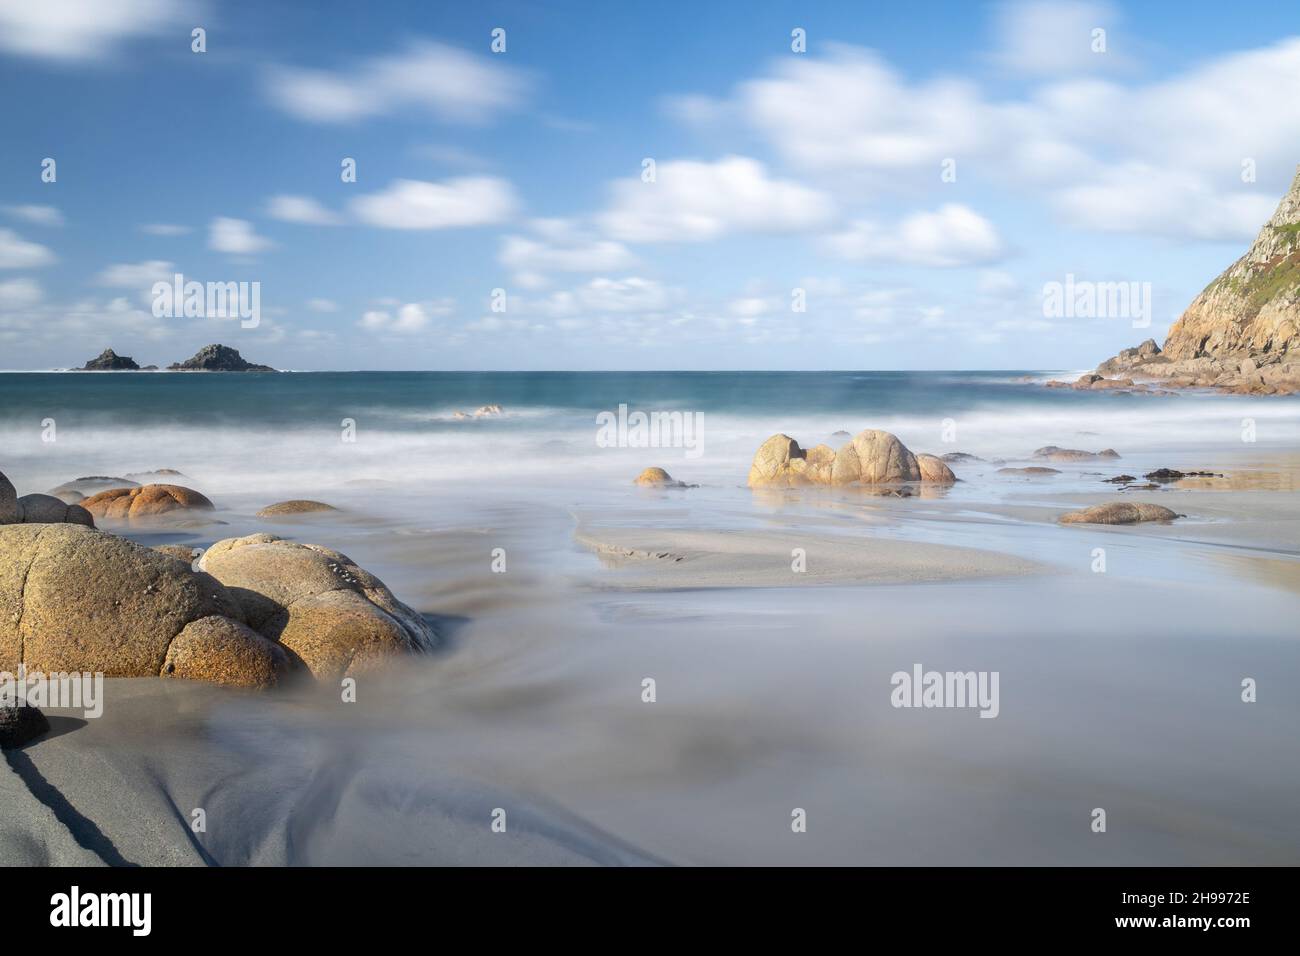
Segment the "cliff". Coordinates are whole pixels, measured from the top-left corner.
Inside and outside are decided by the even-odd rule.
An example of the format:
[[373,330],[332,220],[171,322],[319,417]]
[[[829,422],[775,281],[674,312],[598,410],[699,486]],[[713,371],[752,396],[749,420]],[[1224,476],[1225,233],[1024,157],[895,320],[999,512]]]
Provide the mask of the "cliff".
[[[1213,387],[1258,394],[1291,394],[1300,391],[1300,168],[1272,217],[1266,222],[1248,250],[1195,298],[1169,332],[1162,349],[1151,339],[1100,364],[1097,369],[1100,376],[1122,374],[1131,378],[1157,380],[1172,387]],[[1103,377],[1084,376],[1074,387],[1107,388],[1121,384]]]

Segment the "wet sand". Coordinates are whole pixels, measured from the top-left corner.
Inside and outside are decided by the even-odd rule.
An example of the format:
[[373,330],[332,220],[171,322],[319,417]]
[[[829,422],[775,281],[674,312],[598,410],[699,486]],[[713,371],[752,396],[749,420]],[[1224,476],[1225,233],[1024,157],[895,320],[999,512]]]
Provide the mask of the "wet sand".
[[[308,864],[338,863],[505,864],[1295,864],[1300,858],[1294,796],[1300,789],[1300,703],[1291,691],[1300,677],[1300,514],[1290,457],[1255,464],[1283,484],[1116,493],[1095,465],[1069,466],[1055,482],[1011,481],[986,468],[958,469],[964,481],[943,494],[901,499],[802,493],[759,495],[725,481],[668,494],[595,480],[542,489],[500,485],[438,489],[295,488],[347,510],[274,522],[253,517],[265,495],[220,494],[219,525],[125,531],[141,542],[197,544],[260,529],[336,547],[372,571],[439,628],[442,650],[360,683],[357,703],[343,704],[336,687],[253,695],[172,680],[109,680],[104,718],[88,721],[54,711],[52,734],[4,757],[0,793],[10,808],[0,826],[0,859],[7,863]],[[899,709],[890,705],[891,675],[919,663],[928,669],[999,671],[1000,715],[987,721],[970,709]],[[1168,525],[1058,526],[1061,512],[1122,496],[1165,504],[1188,517]],[[1258,702],[1241,702],[1244,677],[1258,680]],[[1108,832],[1091,832],[1091,811],[1106,808]],[[808,571],[791,571],[791,549],[804,548]],[[794,809],[807,811],[807,833],[791,832]],[[494,548],[509,556],[505,574],[491,571]],[[206,831],[189,827],[195,807],[206,811]],[[496,810],[505,811],[506,832],[492,830]],[[643,700],[646,679],[655,681],[656,700]]]

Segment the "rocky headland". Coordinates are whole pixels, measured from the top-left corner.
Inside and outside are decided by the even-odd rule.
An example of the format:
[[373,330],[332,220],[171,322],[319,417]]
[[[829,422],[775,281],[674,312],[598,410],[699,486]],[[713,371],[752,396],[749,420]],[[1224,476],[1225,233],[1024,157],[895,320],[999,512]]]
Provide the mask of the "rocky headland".
[[1152,338],[1101,363],[1095,371],[1072,382],[1050,382],[1051,387],[1139,392],[1188,387],[1214,388],[1236,393],[1285,395],[1300,392],[1300,168],[1291,186],[1246,253],[1209,284],[1193,301],[1170,330],[1162,347]]

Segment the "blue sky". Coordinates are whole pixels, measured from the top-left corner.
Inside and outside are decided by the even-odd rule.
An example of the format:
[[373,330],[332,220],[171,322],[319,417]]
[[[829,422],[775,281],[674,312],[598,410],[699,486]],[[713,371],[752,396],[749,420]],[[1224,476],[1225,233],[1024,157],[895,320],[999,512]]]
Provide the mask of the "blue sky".
[[[1158,339],[1194,295],[1244,250],[1289,183],[1300,160],[1300,17],[1281,7],[1241,16],[1210,3],[937,3],[921,8],[856,2],[602,4],[569,2],[217,3],[192,0],[0,1],[0,368],[77,365],[106,347],[163,365],[217,340],[253,359],[288,368],[1084,368],[1150,335]],[[154,317],[152,283],[178,273],[196,281],[259,281],[262,317],[256,329],[226,319]],[[1045,317],[1042,288],[1065,279],[1151,284],[1151,328],[1134,328],[1130,317]],[[207,52],[191,52],[192,28],[206,29]],[[357,182],[340,180],[343,158],[356,159]],[[41,161],[56,159],[57,181],[41,182]],[[794,29],[806,30],[806,52],[791,50]],[[495,28],[505,30],[505,52],[490,50]],[[505,290],[505,311],[493,311],[493,289]],[[655,161],[654,182],[642,181],[643,160]]]

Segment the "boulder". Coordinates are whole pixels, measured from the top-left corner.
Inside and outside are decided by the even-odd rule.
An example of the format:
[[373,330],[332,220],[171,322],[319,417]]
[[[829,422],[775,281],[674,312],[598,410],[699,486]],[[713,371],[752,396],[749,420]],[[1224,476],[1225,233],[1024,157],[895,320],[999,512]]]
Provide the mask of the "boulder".
[[244,624],[224,616],[208,616],[191,622],[170,642],[160,676],[206,681],[229,686],[268,689],[280,683],[293,672],[296,664],[283,647],[267,639]]
[[41,710],[34,706],[13,704],[0,707],[0,748],[7,749],[19,747],[49,731],[50,727],[47,719]]
[[[333,678],[374,668],[399,652],[431,649],[437,641],[431,627],[378,580],[337,552],[315,545],[294,544],[266,534],[219,542],[207,551],[196,572],[188,561],[94,529],[70,524],[0,526],[0,669],[14,672],[21,663],[30,671],[101,672],[107,676],[162,676],[197,679],[244,687],[271,687],[305,662],[316,676]],[[204,561],[224,575],[229,587],[203,569]]]
[[84,476],[64,483],[46,492],[68,503],[79,503],[85,498],[110,489],[139,487],[139,482],[123,477],[97,476]]
[[68,504],[55,496],[43,494],[29,494],[18,499],[19,521],[27,524],[50,523],[74,523],[94,527],[94,520],[92,514],[78,504]]
[[866,484],[895,483],[921,480],[921,471],[914,454],[893,434],[879,430],[863,430],[835,454],[832,479],[835,485],[859,482]]
[[750,487],[796,483],[791,462],[804,460],[805,454],[796,441],[785,434],[777,434],[766,440],[758,449],[752,462],[747,481]]
[[322,502],[305,499],[294,499],[274,503],[263,508],[256,512],[257,517],[270,517],[300,514],[339,511],[335,507]]
[[1,471],[0,474],[0,525],[15,523],[20,520],[20,515],[15,487]]
[[182,561],[191,566],[195,558],[195,553],[197,549],[189,545],[171,544],[152,545],[152,549]]
[[647,467],[633,480],[636,485],[655,487],[684,487],[684,483],[674,480],[667,471],[659,467]]
[[1120,458],[1119,454],[1112,449],[1106,449],[1096,452],[1063,448],[1052,445],[1038,448],[1032,453],[1032,457],[1054,461],[1088,461],[1102,459],[1116,459]]
[[1026,467],[1007,467],[999,468],[997,473],[1002,474],[1010,474],[1030,476],[1043,476],[1059,474],[1062,473],[1058,469],[1042,466],[1030,466]]
[[[763,443],[755,454],[748,477],[749,487],[817,485],[885,484],[924,480],[916,456],[894,435],[880,430],[863,430],[836,452],[826,445],[817,445],[805,452],[793,438],[783,434],[774,435]],[[936,468],[931,473],[941,474]]]
[[940,457],[919,452],[916,456],[917,463],[921,473],[921,481],[944,484],[952,484],[958,479],[948,466]]
[[241,606],[211,577],[193,572],[185,563],[120,537],[75,524],[0,526],[0,669],[14,671],[20,662],[30,670],[101,672],[108,676],[158,676],[171,640],[191,621],[216,614],[243,620]]
[[183,473],[176,469],[170,468],[160,468],[148,471],[127,473],[125,477],[132,480],[135,483],[142,483],[147,484],[159,478],[183,478],[187,477]]
[[206,550],[197,566],[221,582],[240,603],[246,622],[263,636],[277,642],[297,656],[317,678],[333,680],[374,668],[396,653],[432,650],[438,638],[425,619],[396,599],[384,584],[340,553],[321,546],[285,541],[274,535],[263,533],[218,541]]
[[1182,516],[1168,508],[1155,504],[1136,502],[1109,502],[1065,514],[1058,519],[1061,523],[1128,524],[1152,521],[1171,521]]
[[196,491],[182,486],[166,484],[151,484],[132,488],[116,488],[101,492],[83,500],[80,505],[97,518],[128,522],[141,521],[178,511],[213,510],[214,506],[210,500]]

